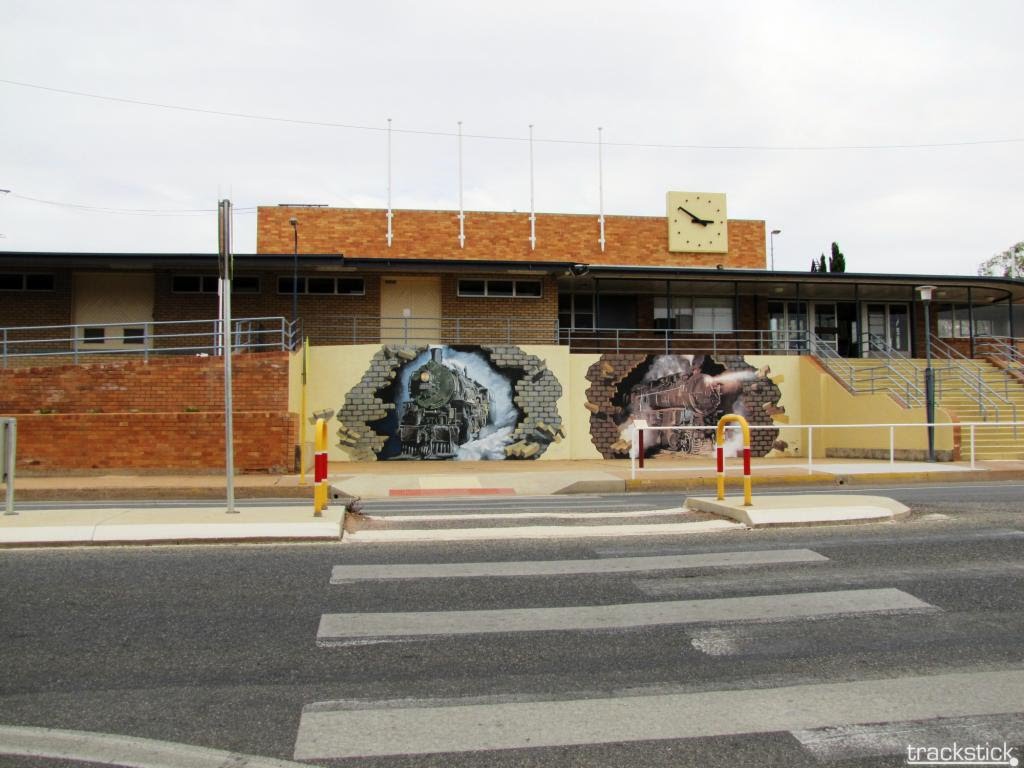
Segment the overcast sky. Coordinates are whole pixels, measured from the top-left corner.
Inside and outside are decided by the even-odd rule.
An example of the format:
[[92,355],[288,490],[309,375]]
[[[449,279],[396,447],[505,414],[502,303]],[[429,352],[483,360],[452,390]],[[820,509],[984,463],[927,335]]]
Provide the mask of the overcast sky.
[[[0,80],[193,109],[160,108],[0,83],[0,189],[0,249],[144,252],[214,252],[217,221],[212,213],[166,215],[109,213],[34,202],[26,198],[99,208],[169,212],[215,208],[219,197],[230,197],[238,209],[287,202],[385,208],[387,197],[386,118],[392,118],[393,207],[458,209],[457,139],[457,120],[472,136],[463,141],[465,210],[530,210],[528,124],[534,123],[536,211],[598,214],[597,126],[603,126],[605,214],[664,215],[666,190],[726,191],[730,218],[762,219],[783,232],[775,238],[775,268],[802,270],[835,239],[845,253],[849,271],[973,274],[979,262],[1024,238],[1024,105],[1021,98],[1023,2],[689,2],[408,2],[152,0],[0,0]],[[235,252],[255,250],[255,214],[242,210],[236,217]],[[352,126],[348,128],[212,115],[201,109]],[[958,146],[877,148],[927,143]]]

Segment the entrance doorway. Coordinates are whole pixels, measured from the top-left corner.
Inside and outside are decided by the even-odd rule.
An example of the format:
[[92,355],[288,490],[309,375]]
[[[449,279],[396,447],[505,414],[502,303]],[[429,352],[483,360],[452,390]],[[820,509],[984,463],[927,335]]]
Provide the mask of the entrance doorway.
[[864,320],[865,334],[861,346],[865,357],[875,355],[886,356],[892,351],[908,353],[910,349],[910,309],[908,303],[892,303],[872,302],[864,305]]
[[441,334],[441,285],[439,276],[424,276],[406,277],[385,277],[381,281],[381,342],[417,344],[439,343]]

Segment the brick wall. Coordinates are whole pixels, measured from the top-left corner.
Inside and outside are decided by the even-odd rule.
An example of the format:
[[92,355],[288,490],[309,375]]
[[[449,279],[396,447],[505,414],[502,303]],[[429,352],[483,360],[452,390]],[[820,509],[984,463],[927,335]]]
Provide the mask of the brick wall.
[[[224,466],[223,362],[221,358],[185,356],[144,362],[140,360],[0,370],[0,414],[18,418],[18,464],[25,469],[45,471],[64,469],[214,469]],[[295,415],[288,412],[288,357],[286,352],[237,355],[233,362],[234,430],[237,468],[241,471],[279,470],[292,466],[296,426]]]
[[[54,274],[55,291],[0,291],[0,327],[39,326],[63,326],[72,323],[72,306],[71,273],[67,271],[44,270],[48,274]],[[39,342],[40,339],[65,338],[68,333],[67,329],[55,330],[33,330],[26,331],[8,331],[7,336],[8,343],[7,350],[9,354],[33,351],[51,351],[68,349],[70,345],[65,342]],[[31,270],[4,270],[26,272]]]
[[299,222],[299,248],[302,253],[343,253],[350,257],[422,259],[577,262],[595,264],[695,267],[766,268],[765,223],[758,220],[729,220],[729,251],[725,254],[672,253],[667,250],[667,220],[663,217],[605,216],[606,248],[600,250],[598,217],[594,215],[536,214],[537,248],[531,251],[529,239],[530,225],[527,213],[467,212],[465,220],[466,241],[464,249],[458,243],[459,224],[457,212],[403,210],[394,212],[392,247],[386,243],[387,220],[385,210],[288,207],[259,207],[257,223],[257,252],[268,254],[290,254],[293,248],[293,231],[288,219],[294,216]]
[[[225,465],[225,432],[223,414],[208,413],[74,414],[18,415],[18,469],[39,472],[124,469],[137,470],[180,470],[201,471],[223,469]],[[291,471],[296,441],[295,416],[282,412],[244,411],[233,414],[234,467],[239,472]]]
[[[441,282],[442,316],[446,318],[469,318],[459,324],[458,333],[460,342],[498,343],[503,342],[553,344],[558,317],[558,284],[554,276],[538,274],[534,277],[521,278],[541,281],[541,296],[537,298],[463,297],[458,296],[458,282],[460,278],[472,278],[510,280],[520,277],[506,274],[479,274],[459,273],[442,275]],[[454,329],[448,322],[445,329],[452,342]],[[512,340],[500,336],[511,327]]]

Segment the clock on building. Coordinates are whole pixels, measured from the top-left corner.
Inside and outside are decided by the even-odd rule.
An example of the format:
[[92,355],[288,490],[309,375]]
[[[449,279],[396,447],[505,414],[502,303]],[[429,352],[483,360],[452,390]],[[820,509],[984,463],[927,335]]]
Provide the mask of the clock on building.
[[728,251],[726,197],[725,193],[691,192],[667,192],[667,215],[669,231],[668,243],[670,252],[693,252],[724,253]]

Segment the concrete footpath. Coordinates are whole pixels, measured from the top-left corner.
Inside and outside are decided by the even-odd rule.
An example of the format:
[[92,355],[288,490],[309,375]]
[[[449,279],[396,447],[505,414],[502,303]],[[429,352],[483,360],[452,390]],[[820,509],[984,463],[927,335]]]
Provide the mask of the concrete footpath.
[[[239,475],[235,481],[238,514],[225,514],[225,507],[191,504],[225,499],[223,475],[135,474],[96,474],[58,477],[21,474],[16,478],[15,515],[0,515],[0,546],[235,541],[338,541],[344,534],[344,498],[418,500],[448,498],[495,500],[556,495],[680,491],[678,513],[685,518],[684,497],[712,495],[717,476],[705,458],[686,461],[648,460],[646,469],[634,477],[628,461],[449,462],[389,462],[329,465],[329,478],[337,498],[321,518],[312,517],[312,478],[293,475]],[[812,472],[799,460],[755,461],[753,482],[756,505],[758,485],[791,486],[795,494],[818,487],[876,488],[885,484],[1024,479],[1024,461],[980,462],[972,469],[969,464],[831,460],[816,461]],[[807,524],[836,522],[835,511],[800,502],[801,513],[777,524]],[[737,461],[727,463],[729,494],[739,493],[741,469]],[[773,514],[766,503],[746,524],[773,524]],[[60,502],[102,502],[103,508],[61,507]],[[701,510],[729,518],[729,514],[707,508]],[[259,506],[245,502],[252,499],[264,500]],[[657,511],[671,516],[673,509]]]

